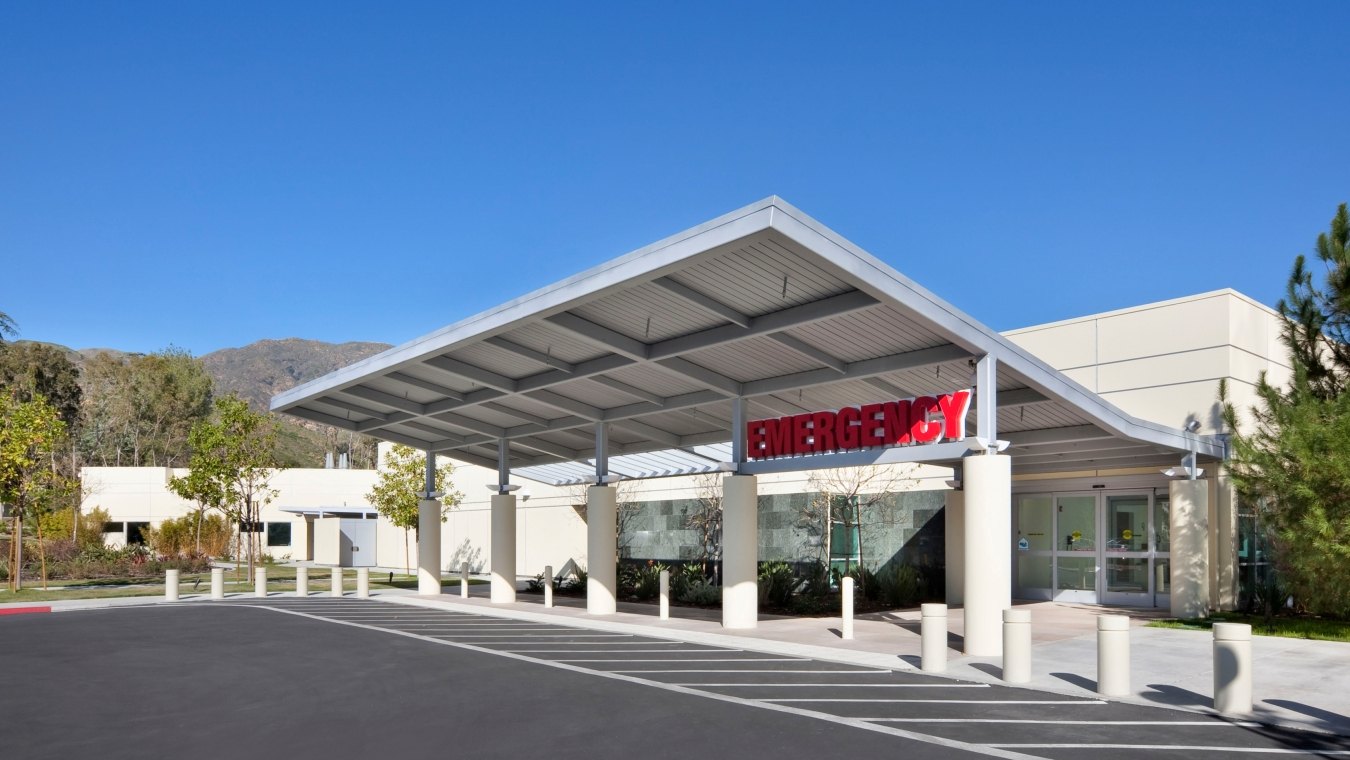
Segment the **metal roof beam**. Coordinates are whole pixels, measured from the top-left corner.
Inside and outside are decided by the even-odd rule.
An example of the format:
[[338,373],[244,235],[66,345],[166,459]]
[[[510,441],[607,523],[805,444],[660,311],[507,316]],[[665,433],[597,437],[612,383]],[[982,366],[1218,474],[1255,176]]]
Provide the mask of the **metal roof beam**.
[[402,372],[392,372],[384,376],[387,379],[436,393],[457,400],[464,399],[464,394],[443,385],[412,376]]
[[321,403],[359,414],[379,420],[385,420],[390,416],[386,413],[377,411],[331,396],[315,399],[315,403]]
[[339,392],[358,398],[391,407],[398,410],[418,416],[426,415],[426,408],[423,404],[368,387],[357,385],[343,389]]
[[662,396],[636,387],[629,384],[604,375],[597,375],[589,378],[591,381],[628,395],[645,400],[658,406],[664,405],[666,399]]
[[1050,399],[1042,393],[1032,388],[1019,388],[1021,389],[1001,390],[996,393],[997,405],[1000,410],[1012,407],[1021,406],[1050,401]]
[[523,394],[527,397],[590,421],[599,421],[604,419],[604,410],[548,390],[543,389]]
[[847,370],[845,362],[810,344],[785,332],[778,332],[770,335],[769,337],[781,344],[832,369],[841,374]]
[[665,370],[694,380],[700,383],[716,389],[728,396],[742,396],[742,383],[681,357],[673,357],[656,361],[655,365]]
[[969,358],[970,354],[964,349],[953,344],[929,348],[848,363],[842,374],[826,369],[812,370],[743,383],[744,396],[754,396],[853,379],[857,379]]
[[551,420],[543,417],[509,407],[498,402],[492,401],[488,401],[480,404],[481,407],[488,410],[495,411],[513,418],[543,426],[547,426]]
[[431,416],[431,419],[442,421],[446,423],[488,436],[492,439],[500,439],[506,436],[507,429],[461,415],[452,413],[441,413]]
[[776,332],[800,325],[808,324],[877,305],[879,301],[862,291],[851,291],[845,293],[759,316],[752,318],[750,326],[727,325],[669,339],[653,344],[649,348],[649,358],[660,359],[727,343]]
[[646,360],[650,354],[650,346],[643,342],[569,312],[564,312],[544,319],[547,324],[576,336],[605,347],[616,353],[635,360]]
[[516,355],[530,359],[569,374],[573,373],[575,369],[573,364],[551,356],[546,353],[519,344],[499,336],[485,339],[485,343]]
[[640,421],[629,419],[614,422],[617,426],[645,436],[650,440],[664,444],[672,448],[678,447],[680,443],[680,436]]
[[654,280],[652,284],[662,288],[669,292],[730,322],[743,328],[751,327],[751,318],[743,313],[713,298],[679,282],[668,276]]
[[535,438],[519,439],[514,442],[521,447],[533,449],[548,454],[565,457],[570,460],[574,460],[580,458],[583,454],[583,452],[561,445]]
[[1116,436],[1093,425],[1080,425],[1067,427],[1043,429],[1018,433],[1009,433],[1008,438],[1012,447],[1034,446],[1038,445],[1090,440],[1115,438]]
[[516,380],[454,358],[444,355],[425,359],[424,364],[440,370],[472,381],[484,386],[509,393],[517,391],[517,384]]

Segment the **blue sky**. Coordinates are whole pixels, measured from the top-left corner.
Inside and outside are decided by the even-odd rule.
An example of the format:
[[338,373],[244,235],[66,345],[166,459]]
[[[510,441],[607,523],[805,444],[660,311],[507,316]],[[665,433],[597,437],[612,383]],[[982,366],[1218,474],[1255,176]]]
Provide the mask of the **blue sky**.
[[767,195],[778,194],[984,322],[1005,329],[1225,287],[1274,304],[1295,254],[1308,251],[1340,202],[1350,200],[1344,161],[1350,112],[1344,30],[1350,27],[1350,4],[1162,3],[813,3],[117,3],[11,2],[0,5],[0,309],[18,321],[23,338],[147,352],[174,344],[200,354],[269,337],[402,342]]

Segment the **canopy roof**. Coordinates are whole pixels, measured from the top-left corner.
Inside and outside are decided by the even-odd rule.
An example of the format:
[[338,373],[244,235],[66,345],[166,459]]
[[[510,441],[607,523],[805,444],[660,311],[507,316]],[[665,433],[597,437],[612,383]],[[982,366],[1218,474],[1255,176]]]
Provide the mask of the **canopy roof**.
[[[1176,464],[1178,453],[1194,450],[1204,459],[1223,458],[1223,441],[1131,417],[780,199],[773,196],[275,396],[271,409],[496,469],[501,439],[507,442],[507,464],[516,474],[554,484],[593,479],[598,423],[606,423],[610,473],[634,477],[729,469],[733,398],[746,398],[748,420],[949,392],[972,385],[977,358],[996,358],[997,435],[1009,441],[1015,474]],[[954,461],[961,455],[952,447],[915,453],[910,460]],[[814,457],[793,459],[803,470],[815,465]],[[982,436],[972,408],[973,433]]]

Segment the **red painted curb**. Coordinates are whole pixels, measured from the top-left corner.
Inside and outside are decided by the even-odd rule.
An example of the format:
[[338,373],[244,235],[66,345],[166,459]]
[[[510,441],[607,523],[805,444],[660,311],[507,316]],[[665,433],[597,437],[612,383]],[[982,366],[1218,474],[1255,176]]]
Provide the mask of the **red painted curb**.
[[11,615],[35,613],[50,613],[53,609],[49,606],[32,606],[30,607],[16,607],[6,608],[0,607],[0,616],[7,615]]

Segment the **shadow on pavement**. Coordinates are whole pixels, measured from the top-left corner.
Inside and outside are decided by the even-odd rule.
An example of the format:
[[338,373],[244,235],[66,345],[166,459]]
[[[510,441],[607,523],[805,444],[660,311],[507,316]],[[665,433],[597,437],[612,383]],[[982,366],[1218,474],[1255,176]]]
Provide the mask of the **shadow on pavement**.
[[1309,716],[1320,721],[1319,728],[1342,734],[1350,734],[1350,717],[1337,713],[1325,710],[1291,700],[1275,699],[1268,699],[1263,701],[1270,705]]
[[1051,676],[1062,680],[1089,691],[1096,692],[1097,685],[1095,681],[1076,674],[1058,672],[1050,673]]
[[1141,696],[1146,699],[1163,704],[1209,708],[1213,705],[1212,697],[1175,686],[1162,684],[1148,684],[1148,688],[1154,692],[1144,692]]

